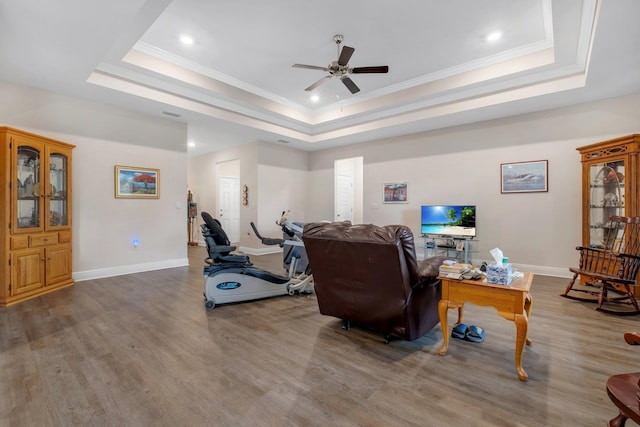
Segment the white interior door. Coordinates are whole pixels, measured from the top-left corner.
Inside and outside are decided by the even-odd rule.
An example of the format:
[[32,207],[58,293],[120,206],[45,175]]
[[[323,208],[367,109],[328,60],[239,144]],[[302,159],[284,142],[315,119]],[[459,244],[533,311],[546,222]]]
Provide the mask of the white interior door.
[[238,177],[219,177],[218,205],[219,207],[218,218],[231,243],[237,243],[240,239],[240,188],[239,183],[240,181]]
[[334,221],[349,221],[353,222],[354,192],[353,183],[353,177],[348,175],[336,175],[336,181],[335,214]]

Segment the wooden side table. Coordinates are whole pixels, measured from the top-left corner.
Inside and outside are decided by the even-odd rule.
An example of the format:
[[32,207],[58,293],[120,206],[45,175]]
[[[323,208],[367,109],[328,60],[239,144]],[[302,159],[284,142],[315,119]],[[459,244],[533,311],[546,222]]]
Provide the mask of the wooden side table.
[[439,354],[444,356],[448,348],[450,334],[447,321],[447,310],[453,308],[458,308],[458,318],[457,323],[462,323],[463,307],[466,302],[482,306],[492,306],[497,310],[499,315],[508,320],[515,322],[517,331],[516,340],[515,359],[518,376],[521,381],[526,381],[528,376],[522,367],[522,355],[525,343],[530,346],[531,342],[527,337],[528,324],[532,305],[532,298],[529,292],[533,279],[533,273],[527,272],[522,279],[515,279],[509,286],[493,284],[478,280],[461,280],[444,277],[439,277],[442,282],[442,298],[439,304],[439,315],[444,341],[442,346],[439,350]]

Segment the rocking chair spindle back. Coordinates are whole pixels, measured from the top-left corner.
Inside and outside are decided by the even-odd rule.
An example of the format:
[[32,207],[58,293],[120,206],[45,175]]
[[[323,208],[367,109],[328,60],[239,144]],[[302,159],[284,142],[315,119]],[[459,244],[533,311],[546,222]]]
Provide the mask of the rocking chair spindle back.
[[[640,267],[640,217],[631,217],[611,216],[605,226],[609,236],[613,236],[612,242],[604,248],[599,248],[578,246],[576,250],[580,251],[579,268],[569,268],[575,274],[561,296],[577,300],[597,303],[596,310],[614,314],[625,315],[640,314],[640,312],[633,287],[637,284],[637,278]],[[608,303],[627,304],[631,309],[616,310],[610,307]],[[576,296],[569,292],[580,292],[592,295],[586,298]],[[585,284],[575,283],[578,276]],[[616,296],[608,296],[610,292]]]

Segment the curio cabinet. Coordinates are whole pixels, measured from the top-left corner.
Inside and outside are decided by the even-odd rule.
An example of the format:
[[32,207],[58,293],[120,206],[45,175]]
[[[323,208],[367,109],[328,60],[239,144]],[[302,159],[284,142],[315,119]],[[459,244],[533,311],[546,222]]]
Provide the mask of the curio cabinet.
[[3,165],[0,194],[3,206],[0,215],[4,229],[0,251],[2,258],[0,296],[0,305],[8,305],[73,284],[72,275],[72,240],[71,236],[72,212],[72,145],[8,127],[0,127],[0,161]]
[[612,228],[609,220],[610,216],[640,216],[640,201],[638,194],[640,135],[634,134],[581,147],[577,149],[581,155],[582,169],[582,198],[583,202],[582,217],[582,246],[610,250],[617,250],[621,244],[619,232]]

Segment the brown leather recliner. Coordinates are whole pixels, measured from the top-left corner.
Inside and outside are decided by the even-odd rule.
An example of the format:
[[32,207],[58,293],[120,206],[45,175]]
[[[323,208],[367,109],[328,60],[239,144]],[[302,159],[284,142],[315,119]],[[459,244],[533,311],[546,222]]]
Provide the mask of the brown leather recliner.
[[416,258],[413,234],[408,227],[399,225],[378,226],[372,225],[352,225],[348,222],[329,223],[306,223],[302,236],[314,278],[314,285],[320,312],[344,320],[347,328],[350,322],[384,333],[386,343],[391,336],[410,341],[421,337],[439,323],[438,303],[441,298],[441,285],[437,277],[439,267],[447,257],[437,256],[418,262]]

